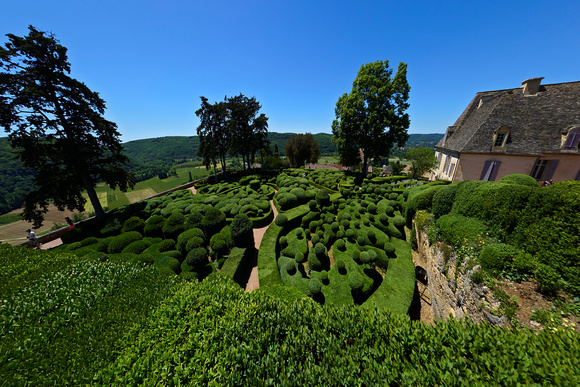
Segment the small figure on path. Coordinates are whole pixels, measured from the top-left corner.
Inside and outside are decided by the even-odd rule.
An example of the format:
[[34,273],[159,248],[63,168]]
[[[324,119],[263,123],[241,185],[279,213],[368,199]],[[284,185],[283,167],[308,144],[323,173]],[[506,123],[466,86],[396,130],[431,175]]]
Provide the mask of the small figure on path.
[[27,229],[25,230],[28,234],[27,236],[30,242],[31,246],[35,249],[39,249],[40,247],[40,245],[37,240],[36,237],[35,233],[31,229]]
[[68,217],[65,217],[65,220],[69,226],[70,229],[74,229],[75,227],[75,226],[73,222],[70,218],[70,217],[66,216]]

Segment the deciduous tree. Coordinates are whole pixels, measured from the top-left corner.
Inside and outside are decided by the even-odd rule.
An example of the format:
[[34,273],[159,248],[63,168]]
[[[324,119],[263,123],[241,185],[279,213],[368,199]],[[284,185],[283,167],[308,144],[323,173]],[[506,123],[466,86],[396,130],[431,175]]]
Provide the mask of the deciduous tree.
[[243,162],[246,163],[249,170],[251,161],[255,152],[259,150],[267,139],[268,131],[268,119],[263,113],[257,116],[261,106],[254,96],[249,98],[242,94],[227,99],[227,103],[229,118],[229,132],[231,136],[232,144],[229,153],[242,155]]
[[28,35],[23,37],[8,34],[8,42],[0,50],[0,123],[9,134],[10,141],[25,166],[36,170],[36,189],[27,194],[24,201],[24,218],[33,222],[36,227],[40,226],[51,202],[58,208],[83,211],[86,200],[82,194],[85,189],[94,208],[97,219],[104,220],[105,214],[95,191],[97,181],[103,181],[112,187],[126,190],[133,185],[132,175],[124,168],[129,159],[124,155],[116,124],[104,118],[105,102],[97,93],[92,91],[83,83],[69,76],[70,70],[66,48],[51,34],[40,31],[30,25]]
[[411,166],[410,171],[413,178],[417,178],[421,177],[424,173],[428,172],[435,168],[437,161],[433,150],[425,147],[419,147],[408,150],[405,155],[406,159],[411,162]]
[[363,151],[363,174],[367,173],[368,160],[375,157],[388,156],[390,150],[395,143],[402,147],[408,138],[407,130],[410,124],[409,116],[405,111],[409,108],[408,100],[410,87],[406,78],[407,64],[400,63],[396,74],[392,77],[393,70],[389,68],[388,61],[379,61],[361,66],[350,93],[343,94],[337,102],[335,111],[336,117],[332,124],[333,142],[338,148],[341,158],[352,159],[354,147],[359,148]]
[[293,136],[286,142],[285,151],[290,163],[294,167],[298,167],[303,166],[307,163],[316,163],[320,156],[320,152],[317,139],[316,141],[310,132],[305,134],[298,134]]
[[208,103],[208,99],[202,96],[201,99],[201,108],[196,111],[196,115],[200,118],[200,124],[197,129],[197,134],[200,140],[197,152],[199,156],[202,156],[207,169],[213,163],[215,177],[217,182],[217,163],[219,159],[222,166],[223,175],[226,179],[226,157],[231,145],[231,136],[229,131],[227,101],[211,104]]

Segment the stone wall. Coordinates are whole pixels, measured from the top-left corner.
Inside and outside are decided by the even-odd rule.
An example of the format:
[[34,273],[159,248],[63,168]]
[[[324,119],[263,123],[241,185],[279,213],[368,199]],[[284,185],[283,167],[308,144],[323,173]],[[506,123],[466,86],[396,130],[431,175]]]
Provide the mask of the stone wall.
[[445,319],[451,317],[458,319],[468,318],[474,323],[487,322],[493,325],[502,326],[508,326],[508,321],[505,316],[499,317],[490,313],[490,309],[497,309],[500,304],[494,297],[491,290],[483,284],[476,284],[471,278],[472,273],[480,269],[477,265],[468,271],[468,262],[463,262],[457,268],[457,257],[453,252],[449,255],[446,262],[445,254],[441,244],[429,245],[427,234],[426,230],[417,230],[417,241],[419,254],[415,261],[416,266],[421,266],[427,272],[426,287],[431,301],[432,315],[434,319]]

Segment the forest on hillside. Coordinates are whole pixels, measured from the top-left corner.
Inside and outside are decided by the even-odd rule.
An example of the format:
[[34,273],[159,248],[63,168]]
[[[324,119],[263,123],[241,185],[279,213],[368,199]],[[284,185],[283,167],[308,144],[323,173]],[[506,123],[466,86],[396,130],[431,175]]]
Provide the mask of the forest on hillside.
[[[197,161],[201,163],[201,158],[197,156],[197,149],[199,145],[199,136],[169,136],[163,137],[137,140],[123,143],[125,154],[131,159],[127,169],[136,175],[136,181],[141,181],[154,177],[165,178],[173,172],[175,165],[188,161]],[[1,137],[0,142],[0,214],[4,214],[21,207],[23,198],[28,192],[34,188],[34,173],[32,169],[23,167],[20,160],[16,159],[7,137]],[[410,134],[405,149],[419,147],[433,148],[443,135],[439,134]],[[268,139],[272,153],[277,145],[280,156],[284,157],[286,141],[296,134],[269,132]],[[320,133],[312,136],[318,141],[321,156],[330,156],[336,154],[336,147],[331,143],[332,134]],[[403,150],[394,148],[390,154],[399,157],[403,157]]]

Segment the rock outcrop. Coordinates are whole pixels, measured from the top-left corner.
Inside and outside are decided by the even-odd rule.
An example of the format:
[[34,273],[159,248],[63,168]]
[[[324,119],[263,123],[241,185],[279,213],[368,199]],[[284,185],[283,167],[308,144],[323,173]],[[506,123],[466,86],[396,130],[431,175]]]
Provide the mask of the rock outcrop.
[[416,260],[416,266],[424,269],[425,278],[422,282],[424,286],[424,293],[428,293],[431,301],[432,315],[434,319],[454,318],[459,319],[467,318],[475,323],[486,322],[498,326],[507,326],[509,322],[505,316],[497,316],[489,312],[500,307],[500,303],[495,298],[492,291],[486,285],[475,283],[472,279],[472,274],[481,268],[477,265],[469,269],[469,261],[459,262],[455,253],[447,252],[442,244],[429,245],[427,234],[426,230],[417,230],[417,241],[419,256]]

